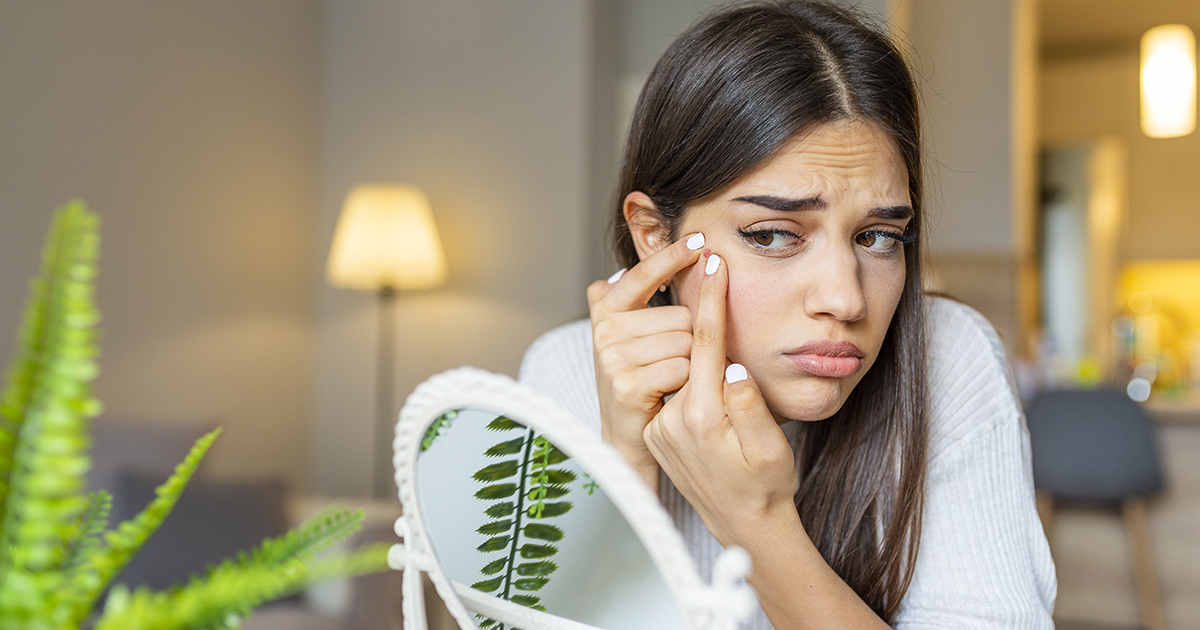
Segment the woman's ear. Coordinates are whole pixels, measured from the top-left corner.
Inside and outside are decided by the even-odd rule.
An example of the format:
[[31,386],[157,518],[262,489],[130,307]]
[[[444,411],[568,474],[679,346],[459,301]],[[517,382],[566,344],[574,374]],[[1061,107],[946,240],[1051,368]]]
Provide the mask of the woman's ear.
[[641,192],[636,191],[628,194],[625,198],[623,204],[623,213],[630,230],[634,246],[641,261],[666,246],[670,244],[670,231],[657,210],[655,205],[649,196]]

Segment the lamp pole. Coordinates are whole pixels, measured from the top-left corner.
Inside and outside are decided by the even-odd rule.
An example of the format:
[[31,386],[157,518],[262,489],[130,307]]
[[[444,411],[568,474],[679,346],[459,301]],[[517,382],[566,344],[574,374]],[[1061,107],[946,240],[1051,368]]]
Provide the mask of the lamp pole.
[[377,498],[394,497],[396,488],[392,473],[392,460],[395,418],[393,390],[394,386],[395,321],[394,312],[396,290],[388,285],[379,289],[379,307],[376,400],[376,409],[372,493]]
[[376,401],[372,451],[364,454],[370,463],[370,491],[376,497],[397,497],[392,474],[392,446],[397,407],[394,398],[395,318],[395,300],[399,289],[430,289],[444,284],[446,279],[445,259],[427,196],[416,187],[405,185],[374,184],[356,186],[348,193],[336,226],[326,268],[327,280],[336,287],[378,291],[378,343],[375,391]]

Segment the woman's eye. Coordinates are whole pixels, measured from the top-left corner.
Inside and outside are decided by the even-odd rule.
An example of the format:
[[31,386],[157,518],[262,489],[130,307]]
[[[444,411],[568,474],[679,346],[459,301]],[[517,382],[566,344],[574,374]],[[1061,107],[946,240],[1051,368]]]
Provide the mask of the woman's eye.
[[739,229],[741,236],[748,242],[757,248],[770,251],[779,251],[798,244],[800,237],[793,233],[786,230],[774,229],[751,230]]
[[905,240],[903,234],[885,231],[874,230],[861,233],[855,237],[856,242],[860,245],[872,251],[879,252],[888,252],[892,251],[896,248],[898,243]]

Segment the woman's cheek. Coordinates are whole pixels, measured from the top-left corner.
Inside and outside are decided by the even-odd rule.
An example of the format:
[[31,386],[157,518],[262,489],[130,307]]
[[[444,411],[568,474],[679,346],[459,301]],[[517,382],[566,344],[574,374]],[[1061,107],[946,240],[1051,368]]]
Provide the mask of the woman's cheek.
[[676,274],[672,281],[672,287],[680,305],[687,306],[691,311],[694,320],[699,297],[700,273],[701,264],[691,266]]
[[755,364],[753,352],[761,352],[765,350],[762,343],[756,343],[749,335],[768,333],[771,328],[768,321],[763,321],[763,316],[769,314],[769,305],[764,303],[764,295],[761,287],[766,279],[753,277],[745,272],[740,273],[731,266],[729,268],[729,286],[727,296],[726,323],[726,333],[727,355],[732,361],[747,364]]

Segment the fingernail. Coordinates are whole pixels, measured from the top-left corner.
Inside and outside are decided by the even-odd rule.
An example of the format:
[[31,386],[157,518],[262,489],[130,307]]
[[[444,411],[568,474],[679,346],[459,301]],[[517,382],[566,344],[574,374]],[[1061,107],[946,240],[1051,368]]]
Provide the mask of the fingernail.
[[705,239],[703,233],[697,233],[688,238],[686,245],[689,250],[696,251],[705,245]]
[[734,383],[746,380],[748,377],[748,373],[746,369],[743,365],[737,363],[733,363],[725,369],[725,376],[727,383]]
[[622,268],[609,277],[607,281],[610,284],[617,282],[623,275],[626,272],[626,268]]
[[719,269],[721,261],[720,257],[716,254],[712,254],[707,261],[705,268],[705,275],[712,275]]

